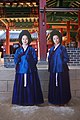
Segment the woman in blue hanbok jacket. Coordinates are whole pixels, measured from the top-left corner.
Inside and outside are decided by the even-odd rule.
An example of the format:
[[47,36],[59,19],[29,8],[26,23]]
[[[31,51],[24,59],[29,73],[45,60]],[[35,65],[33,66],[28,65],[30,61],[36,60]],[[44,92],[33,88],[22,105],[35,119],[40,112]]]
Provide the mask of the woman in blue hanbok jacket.
[[48,100],[50,104],[51,103],[57,105],[63,105],[68,103],[71,98],[70,86],[69,75],[69,71],[67,63],[68,63],[69,59],[65,46],[61,45],[62,40],[62,36],[60,32],[54,29],[51,33],[50,36],[51,36],[51,40],[54,42],[54,46],[50,49],[48,58],[49,68],[50,69],[48,69],[50,73],[49,84]]
[[16,50],[14,57],[15,67],[16,69],[15,80],[13,89],[12,104],[23,105],[23,106],[26,105],[35,105],[40,104],[44,102],[43,99],[42,91],[41,88],[39,79],[36,65],[38,60],[37,59],[37,58],[34,48],[33,48],[30,46],[29,45],[32,39],[31,40],[31,36],[30,33],[26,30],[24,30],[20,33],[19,38],[21,45],[21,47]]

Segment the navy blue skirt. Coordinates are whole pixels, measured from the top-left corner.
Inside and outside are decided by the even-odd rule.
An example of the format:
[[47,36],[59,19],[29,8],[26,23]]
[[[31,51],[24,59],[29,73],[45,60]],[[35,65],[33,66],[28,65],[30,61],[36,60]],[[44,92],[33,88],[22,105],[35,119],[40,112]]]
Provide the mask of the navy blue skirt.
[[56,73],[50,73],[49,88],[48,95],[48,99],[49,103],[57,105],[67,104],[71,98],[70,84],[69,75],[69,71],[67,70],[63,71],[65,72],[59,73],[58,72],[57,83],[58,84],[56,87]]
[[12,104],[23,105],[21,106],[31,105],[35,105],[40,104],[44,102],[43,97],[42,91],[41,88],[40,81],[38,75],[37,71],[36,73],[35,71],[32,75],[32,73],[27,74],[26,81],[26,87],[24,87],[24,74],[16,73],[15,78],[14,86],[13,89]]

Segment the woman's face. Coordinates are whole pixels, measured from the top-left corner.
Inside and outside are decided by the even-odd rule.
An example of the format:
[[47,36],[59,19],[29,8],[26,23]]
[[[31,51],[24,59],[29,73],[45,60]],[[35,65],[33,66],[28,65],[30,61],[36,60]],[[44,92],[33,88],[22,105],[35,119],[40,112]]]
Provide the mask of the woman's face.
[[23,35],[22,38],[22,43],[23,45],[27,45],[28,43],[28,37],[25,35]]
[[55,45],[59,44],[60,42],[59,37],[56,35],[53,36],[53,41]]

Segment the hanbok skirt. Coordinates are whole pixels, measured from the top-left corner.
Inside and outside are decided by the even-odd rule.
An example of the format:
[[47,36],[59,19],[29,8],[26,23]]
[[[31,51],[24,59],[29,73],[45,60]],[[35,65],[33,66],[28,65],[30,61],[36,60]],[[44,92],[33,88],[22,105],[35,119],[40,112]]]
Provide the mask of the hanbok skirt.
[[64,72],[58,73],[57,80],[57,86],[56,83],[56,73],[50,73],[49,88],[48,95],[48,99],[49,103],[57,105],[63,105],[68,103],[71,98],[70,84],[69,75],[69,71],[68,70],[64,70]]
[[24,74],[16,73],[15,76],[15,80],[13,89],[12,104],[15,104],[24,106],[35,105],[40,104],[44,102],[43,97],[42,91],[41,88],[40,81],[38,75],[38,73],[36,72],[32,73],[27,74],[26,81],[26,86],[24,86]]

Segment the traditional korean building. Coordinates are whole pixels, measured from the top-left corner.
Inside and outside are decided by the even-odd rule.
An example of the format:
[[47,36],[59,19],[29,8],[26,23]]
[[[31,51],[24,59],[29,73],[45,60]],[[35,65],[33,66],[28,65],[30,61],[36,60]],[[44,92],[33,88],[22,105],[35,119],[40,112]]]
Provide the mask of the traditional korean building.
[[[48,49],[51,47],[52,43],[49,41],[47,41],[48,34],[50,33],[51,30],[55,28],[56,29],[60,30],[62,34],[66,33],[66,36],[63,36],[63,44],[67,46],[67,45],[71,45],[70,44],[73,39],[76,41],[76,37],[75,38],[74,35],[76,36],[77,32],[80,26],[80,1],[78,0],[75,1],[75,0],[38,0],[1,0],[0,3],[0,30],[6,30],[6,54],[10,54],[10,44],[9,46],[10,38],[10,30],[19,30],[26,29],[30,31],[30,32],[37,31],[38,33],[38,56],[42,62],[43,61],[46,60],[46,57]],[[78,42],[78,47],[80,47],[79,43]],[[47,32],[48,30],[49,32]]]

